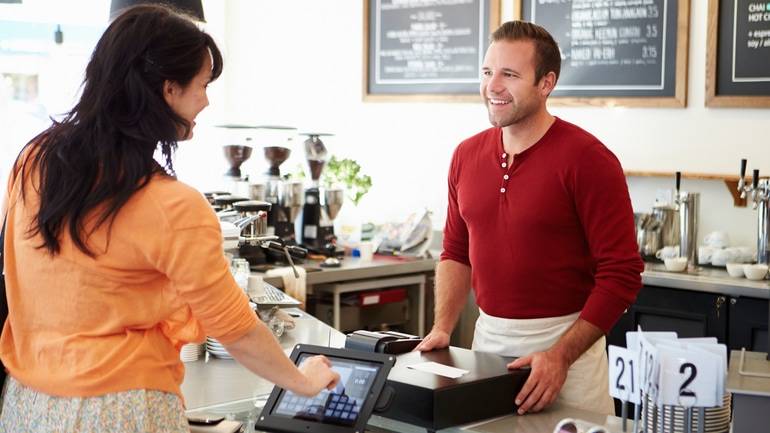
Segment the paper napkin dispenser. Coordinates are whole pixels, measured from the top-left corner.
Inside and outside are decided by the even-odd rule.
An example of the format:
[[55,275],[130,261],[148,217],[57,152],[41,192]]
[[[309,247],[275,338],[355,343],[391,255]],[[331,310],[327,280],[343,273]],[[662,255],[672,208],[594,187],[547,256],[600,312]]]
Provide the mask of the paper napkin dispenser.
[[422,340],[417,336],[391,331],[372,332],[372,331],[359,330],[347,335],[345,345],[346,349],[356,350],[368,352],[377,352],[389,354],[400,354],[412,351]]
[[[431,431],[514,413],[516,409],[514,402],[515,397],[529,376],[530,369],[508,370],[506,365],[514,359],[483,352],[478,352],[455,347],[428,352],[411,352],[397,355],[396,363],[389,373],[387,384],[395,390],[395,397],[388,409],[378,415],[423,427]],[[413,369],[409,366],[429,361],[469,371],[459,378],[451,378]]]

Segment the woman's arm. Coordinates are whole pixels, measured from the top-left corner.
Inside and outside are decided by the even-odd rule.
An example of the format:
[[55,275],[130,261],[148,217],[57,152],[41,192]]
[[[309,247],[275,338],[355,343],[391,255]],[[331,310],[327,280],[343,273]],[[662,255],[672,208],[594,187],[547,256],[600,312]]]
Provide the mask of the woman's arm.
[[327,358],[320,356],[313,357],[305,361],[300,368],[296,367],[292,361],[287,357],[283,350],[267,327],[261,321],[257,326],[235,341],[224,345],[228,352],[241,364],[256,374],[281,387],[303,396],[314,396],[325,388],[333,389],[339,380],[339,374],[331,370],[331,365]]

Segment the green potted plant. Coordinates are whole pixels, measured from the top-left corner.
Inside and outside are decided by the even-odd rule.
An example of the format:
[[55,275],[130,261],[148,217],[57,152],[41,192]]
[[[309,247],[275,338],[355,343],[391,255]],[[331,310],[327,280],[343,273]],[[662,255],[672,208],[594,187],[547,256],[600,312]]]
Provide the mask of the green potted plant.
[[355,160],[347,158],[343,159],[337,159],[336,156],[332,156],[327,162],[323,172],[323,182],[327,188],[336,185],[345,187],[346,191],[346,197],[351,200],[356,207],[364,195],[368,192],[372,185],[372,180],[370,176],[362,173],[360,165]]
[[323,184],[328,188],[337,187],[344,188],[347,201],[353,206],[343,205],[335,222],[338,241],[342,246],[352,246],[361,241],[362,221],[358,205],[362,199],[372,186],[372,180],[370,176],[362,173],[361,168],[357,161],[348,158],[340,159],[332,156],[327,162],[322,175]]

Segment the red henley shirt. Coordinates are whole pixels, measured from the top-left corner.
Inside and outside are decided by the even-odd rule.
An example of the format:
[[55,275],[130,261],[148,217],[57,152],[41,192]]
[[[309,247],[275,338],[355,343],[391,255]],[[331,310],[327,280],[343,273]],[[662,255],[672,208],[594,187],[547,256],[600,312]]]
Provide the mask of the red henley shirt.
[[626,308],[634,301],[641,286],[642,261],[638,253],[634,233],[633,214],[625,178],[619,161],[598,139],[575,125],[557,118],[549,130],[536,144],[514,156],[512,164],[506,168],[501,128],[490,128],[462,142],[453,155],[448,178],[449,198],[441,260],[451,260],[471,266],[472,284],[479,307],[486,313],[495,317],[523,319],[561,316],[581,311],[580,317],[608,332]]

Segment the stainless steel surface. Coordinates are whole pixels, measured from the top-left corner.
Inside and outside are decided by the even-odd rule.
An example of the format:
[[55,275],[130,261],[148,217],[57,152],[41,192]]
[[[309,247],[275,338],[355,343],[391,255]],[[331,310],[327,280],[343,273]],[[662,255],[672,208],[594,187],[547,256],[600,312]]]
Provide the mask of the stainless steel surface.
[[[314,284],[335,283],[361,279],[369,279],[390,276],[430,272],[434,270],[437,260],[432,258],[412,260],[402,260],[394,258],[386,258],[375,256],[373,260],[368,261],[357,258],[345,257],[342,261],[340,268],[325,268],[320,271],[306,273],[306,280],[310,292]],[[264,276],[265,281],[277,287],[283,287],[282,278],[260,274]],[[319,262],[311,262],[310,266],[317,266]]]
[[522,416],[512,415],[451,429],[441,430],[444,431],[490,433],[551,433],[560,420],[568,418],[586,421],[594,425],[603,426],[611,433],[621,433],[622,423],[619,417],[600,414],[566,406],[557,402],[538,413],[533,413]]
[[[235,403],[254,399],[271,391],[273,385],[269,382],[254,374],[233,360],[226,360],[214,358],[209,358],[193,362],[185,363],[185,376],[182,385],[182,390],[187,409],[191,410],[229,403]],[[287,309],[290,313],[302,315],[296,318],[296,328],[287,332],[280,338],[280,344],[288,355],[294,346],[301,343],[337,347],[343,347],[345,336],[317,319],[297,309]]]
[[657,251],[661,248],[660,240],[661,238],[661,234],[660,230],[650,229],[640,229],[637,233],[637,241],[639,249],[638,248],[639,253],[645,256],[654,256]]
[[688,260],[688,268],[692,269],[698,265],[698,247],[697,243],[700,206],[700,194],[691,192],[681,191],[676,199],[679,207],[680,227],[680,257],[686,257]]
[[323,205],[329,219],[334,220],[338,214],[343,204],[344,200],[344,190],[340,188],[325,188],[323,192],[324,192],[324,201]]
[[770,180],[759,181],[759,192],[754,195],[758,218],[757,259],[757,263],[770,264],[770,254],[768,241],[770,237]]
[[302,181],[284,181],[279,191],[279,205],[287,210],[287,217],[289,222],[293,222],[298,215],[304,204],[304,186]]
[[678,212],[675,207],[667,205],[654,205],[652,214],[654,218],[660,222],[660,237],[661,247],[666,246],[680,245],[679,220]]
[[[726,390],[733,393],[766,397],[770,397],[770,378],[764,378],[753,376],[744,375],[739,372],[741,365],[740,361],[741,351],[733,350],[730,354],[730,359],[726,386]],[[765,374],[770,374],[770,361],[767,360],[767,354],[760,352],[745,352],[745,361],[743,367],[744,371]]]
[[758,225],[757,226],[757,263],[770,264],[770,247],[769,243],[770,235],[770,179],[759,180],[759,170],[753,170],[752,182],[749,186],[744,181],[746,172],[747,160],[742,158],[741,165],[741,170],[737,189],[740,193],[740,197],[745,199],[749,194],[753,209],[757,210]]
[[254,200],[239,202],[233,206],[242,218],[232,222],[241,230],[241,235],[248,240],[252,240],[256,238],[267,234],[267,220],[268,216],[267,211],[269,211],[271,204],[267,202]]
[[259,201],[265,201],[266,193],[266,184],[262,183],[253,183],[249,185],[249,194],[251,199]]
[[651,432],[691,433],[697,430],[706,433],[725,433],[729,430],[731,407],[731,394],[727,391],[723,397],[722,406],[705,408],[703,417],[699,418],[697,411],[682,406],[660,405],[653,404],[651,398],[647,395],[642,424]]

